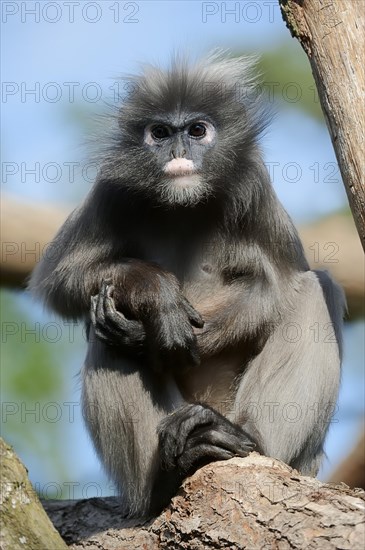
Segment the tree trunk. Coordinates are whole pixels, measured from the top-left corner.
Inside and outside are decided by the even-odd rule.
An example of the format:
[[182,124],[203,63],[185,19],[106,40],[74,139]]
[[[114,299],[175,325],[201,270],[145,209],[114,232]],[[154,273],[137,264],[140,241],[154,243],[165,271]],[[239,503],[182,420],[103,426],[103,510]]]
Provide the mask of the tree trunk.
[[310,61],[322,108],[331,137],[351,208],[364,250],[365,250],[365,190],[363,177],[364,173],[364,107],[365,73],[363,69],[364,55],[364,33],[365,13],[363,1],[351,0],[279,0],[282,14],[292,35],[299,40]]
[[1,511],[0,550],[61,550],[68,548],[50,521],[28,479],[27,471],[11,448],[0,437],[1,485],[1,492],[0,497]]

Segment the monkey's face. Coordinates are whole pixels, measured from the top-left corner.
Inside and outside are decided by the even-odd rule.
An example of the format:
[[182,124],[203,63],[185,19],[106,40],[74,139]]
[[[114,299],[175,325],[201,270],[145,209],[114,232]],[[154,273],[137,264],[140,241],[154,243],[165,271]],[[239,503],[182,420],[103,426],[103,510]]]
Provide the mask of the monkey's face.
[[143,141],[146,148],[153,158],[153,162],[157,167],[160,177],[155,180],[155,192],[160,196],[164,203],[168,203],[172,205],[193,205],[207,198],[211,190],[209,183],[209,178],[205,177],[207,160],[216,143],[217,132],[213,123],[204,116],[191,114],[187,116],[179,114],[168,117],[160,117],[145,127]]
[[133,89],[126,97],[118,113],[118,134],[116,138],[116,149],[108,157],[106,165],[103,169],[104,177],[113,179],[117,186],[127,187],[134,195],[138,195],[159,206],[165,206],[173,208],[177,206],[194,207],[199,204],[216,201],[243,193],[249,203],[250,183],[245,176],[245,171],[255,153],[255,142],[260,130],[260,118],[256,114],[256,101],[241,90],[250,90],[250,84],[245,85],[245,76],[248,65],[247,60],[223,59],[213,56],[211,63],[204,63],[191,67],[177,60],[168,72],[150,66],[143,74],[132,79]]

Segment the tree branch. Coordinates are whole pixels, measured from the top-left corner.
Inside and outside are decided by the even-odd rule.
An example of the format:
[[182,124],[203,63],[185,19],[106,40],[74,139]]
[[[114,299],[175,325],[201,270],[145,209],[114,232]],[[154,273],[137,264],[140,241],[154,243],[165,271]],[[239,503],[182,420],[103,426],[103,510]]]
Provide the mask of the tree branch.
[[184,482],[177,495],[168,507],[158,518],[145,523],[123,519],[120,514],[121,509],[116,498],[95,499],[79,501],[54,501],[45,503],[46,510],[57,528],[72,549],[104,550],[158,549],[196,550],[225,548],[254,550],[274,548],[322,550],[340,548],[363,548],[365,544],[364,531],[364,490],[350,490],[346,485],[334,486],[324,484],[313,478],[304,477],[281,462],[252,453],[249,457],[210,464],[199,470]]
[[365,12],[362,2],[343,0],[279,0],[282,15],[292,35],[299,40],[310,61],[322,108],[331,137],[351,208],[364,250],[365,250],[365,189],[363,177],[364,173],[364,107],[365,73],[363,69],[364,37]]
[[[5,196],[1,200],[1,231],[2,249],[0,279],[0,284],[11,287],[24,287],[32,270],[40,258],[47,245],[52,241],[54,235],[65,219],[68,213],[67,209],[57,208],[52,206],[31,204]],[[360,242],[351,217],[344,214],[336,214],[299,229],[306,254],[313,269],[326,269],[330,271],[338,282],[344,287],[349,307],[349,314],[351,318],[364,316],[365,312],[364,292],[365,284],[365,267]]]
[[121,503],[114,497],[74,501],[56,500],[44,501],[43,505],[58,534],[47,517],[28,479],[26,470],[10,447],[0,437],[2,524],[0,542],[3,550],[41,550],[85,549],[92,550],[131,550],[144,548],[151,550],[198,550],[222,548],[260,550],[275,548],[296,550],[306,548],[314,550],[365,548],[365,492],[360,489],[352,490],[345,485],[324,484],[314,478],[302,476],[282,462],[252,452],[246,459],[237,458],[207,465],[185,480],[175,497],[159,517],[144,522],[123,518]]

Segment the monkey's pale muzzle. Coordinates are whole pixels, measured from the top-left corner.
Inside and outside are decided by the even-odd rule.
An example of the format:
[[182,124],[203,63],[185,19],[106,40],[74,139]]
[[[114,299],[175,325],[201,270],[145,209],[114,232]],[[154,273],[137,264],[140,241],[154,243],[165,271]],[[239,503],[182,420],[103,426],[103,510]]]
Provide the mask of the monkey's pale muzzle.
[[175,158],[165,164],[164,169],[165,174],[172,176],[184,176],[194,174],[195,170],[194,164],[192,160],[181,158]]

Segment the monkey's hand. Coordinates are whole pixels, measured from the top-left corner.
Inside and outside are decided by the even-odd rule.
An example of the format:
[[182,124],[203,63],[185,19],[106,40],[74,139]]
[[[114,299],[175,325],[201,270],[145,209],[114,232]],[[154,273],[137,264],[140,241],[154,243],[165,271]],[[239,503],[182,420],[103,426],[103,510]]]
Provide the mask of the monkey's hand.
[[[114,287],[109,281],[103,281],[99,294],[91,298],[91,309],[90,314],[95,333],[99,339],[110,345],[123,346],[126,350],[145,355],[157,372],[165,369],[178,370],[199,364],[199,357],[196,338],[192,327],[202,327],[204,323],[199,314],[181,293],[175,282],[168,279],[161,278],[161,291],[144,295],[144,289],[149,288],[147,284],[136,283],[133,296],[137,296],[138,303],[128,303],[128,292],[123,295],[122,290]],[[128,312],[127,317],[120,310]]]
[[192,327],[202,327],[204,323],[198,312],[194,309],[185,297],[180,292],[173,300],[164,302],[161,308],[156,310],[155,314],[145,321],[145,326],[147,335],[148,353],[156,371],[161,371],[166,369],[180,371],[189,367],[199,365],[200,359],[197,344],[197,338]]
[[219,413],[207,406],[199,404],[188,404],[179,409],[161,421],[158,428],[160,459],[162,469],[169,471],[176,470],[182,473],[182,477],[190,475],[200,467],[213,461],[229,459],[233,457],[245,457],[256,448],[256,444],[246,432],[239,426],[231,422]]
[[120,312],[116,309],[114,300],[112,296],[114,288],[108,281],[103,281],[99,294],[91,297],[91,302],[90,315],[95,334],[101,341],[110,345],[119,346],[124,346],[137,352],[142,351],[146,335],[142,324],[139,320],[128,319]]

